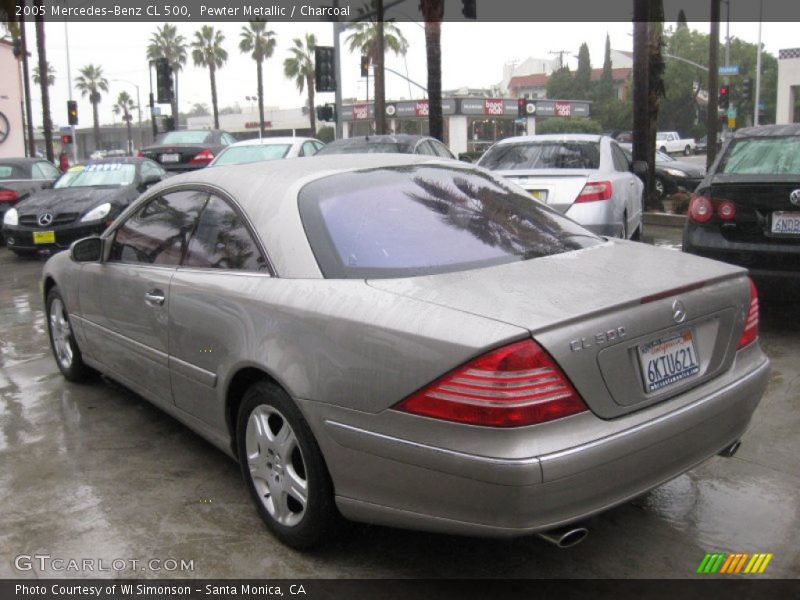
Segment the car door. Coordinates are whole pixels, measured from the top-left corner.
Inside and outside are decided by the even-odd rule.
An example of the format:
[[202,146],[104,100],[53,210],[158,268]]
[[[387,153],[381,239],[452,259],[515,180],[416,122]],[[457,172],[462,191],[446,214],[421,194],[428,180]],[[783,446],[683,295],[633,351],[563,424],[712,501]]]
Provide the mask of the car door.
[[244,352],[243,346],[253,328],[252,313],[245,308],[251,304],[258,280],[271,275],[265,255],[239,209],[227,199],[215,194],[210,194],[196,229],[189,242],[183,263],[173,277],[170,294],[169,319],[169,359],[174,400],[178,408],[209,424],[218,425],[225,422],[223,405],[217,401],[218,378],[222,369],[235,363]]
[[195,191],[177,191],[153,197],[128,216],[107,238],[108,256],[102,263],[86,263],[81,270],[79,289],[81,312],[90,355],[125,384],[154,401],[166,404],[172,403],[168,365],[168,321],[170,282],[179,264],[207,197]]
[[623,151],[615,142],[611,142],[610,144],[615,174],[615,176],[620,183],[617,187],[620,191],[622,198],[623,205],[628,217],[627,226],[627,230],[629,234],[635,230],[638,226],[641,218],[641,212],[642,208],[641,203],[642,184],[638,177],[631,172],[629,163]]

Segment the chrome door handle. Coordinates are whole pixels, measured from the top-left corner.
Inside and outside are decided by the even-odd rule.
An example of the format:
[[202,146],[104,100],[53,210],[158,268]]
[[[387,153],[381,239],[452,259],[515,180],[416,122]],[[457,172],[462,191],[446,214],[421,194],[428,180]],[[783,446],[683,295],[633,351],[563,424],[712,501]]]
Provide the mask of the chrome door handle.
[[155,306],[162,306],[165,301],[165,297],[163,291],[157,289],[153,289],[145,293],[145,301],[148,305]]

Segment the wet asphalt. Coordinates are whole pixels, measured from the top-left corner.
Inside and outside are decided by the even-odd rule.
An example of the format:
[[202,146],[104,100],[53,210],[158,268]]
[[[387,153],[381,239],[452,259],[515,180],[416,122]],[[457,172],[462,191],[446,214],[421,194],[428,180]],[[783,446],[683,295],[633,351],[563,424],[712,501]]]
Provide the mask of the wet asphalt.
[[[101,379],[80,386],[64,381],[50,355],[39,285],[42,261],[17,259],[4,248],[0,253],[0,578],[78,577],[365,578],[445,577],[450,578],[669,578],[702,577],[694,573],[707,552],[761,552],[774,554],[763,577],[800,578],[800,319],[796,318],[799,295],[775,286],[762,290],[761,344],[773,363],[768,389],[735,458],[716,458],[639,498],[586,521],[590,536],[573,549],[560,550],[535,537],[503,541],[453,537],[362,525],[347,525],[327,547],[305,554],[285,548],[271,537],[259,520],[234,462],[184,426],[117,384]],[[646,242],[679,248],[679,229],[650,227]],[[91,560],[92,570],[70,570],[70,560]],[[64,560],[63,564],[24,558],[39,555]]]

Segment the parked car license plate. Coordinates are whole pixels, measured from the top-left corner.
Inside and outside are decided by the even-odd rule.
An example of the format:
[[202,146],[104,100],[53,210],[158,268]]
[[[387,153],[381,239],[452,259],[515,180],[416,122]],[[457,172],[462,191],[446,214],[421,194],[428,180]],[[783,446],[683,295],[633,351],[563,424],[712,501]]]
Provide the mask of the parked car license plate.
[[171,153],[169,154],[161,154],[161,161],[162,163],[169,162],[175,163],[180,161],[180,154],[175,154]]
[[55,232],[51,230],[47,231],[33,232],[33,240],[34,244],[51,244],[55,243]]
[[670,335],[638,346],[639,359],[646,393],[658,391],[698,374],[700,367],[694,341],[694,331],[691,327]]
[[777,234],[800,235],[800,212],[780,212],[772,212],[772,221],[771,232]]

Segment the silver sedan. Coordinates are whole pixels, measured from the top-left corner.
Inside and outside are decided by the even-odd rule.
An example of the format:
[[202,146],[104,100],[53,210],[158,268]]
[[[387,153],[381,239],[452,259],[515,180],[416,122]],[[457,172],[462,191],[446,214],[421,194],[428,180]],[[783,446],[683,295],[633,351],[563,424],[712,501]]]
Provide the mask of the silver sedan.
[[744,269],[664,249],[594,235],[506,181],[473,166],[431,157],[357,155],[307,158],[201,170],[172,178],[148,190],[100,236],[80,241],[45,264],[43,288],[51,342],[58,367],[67,379],[77,382],[97,370],[131,388],[238,460],[256,507],[269,529],[286,544],[305,549],[327,537],[338,518],[459,534],[516,536],[540,532],[563,546],[578,541],[586,533],[581,527],[562,528],[646,492],[717,454],[733,454],[766,387],[769,362],[758,345],[758,300]]

